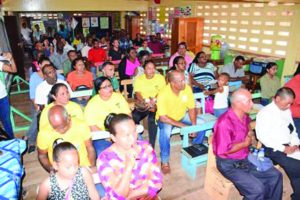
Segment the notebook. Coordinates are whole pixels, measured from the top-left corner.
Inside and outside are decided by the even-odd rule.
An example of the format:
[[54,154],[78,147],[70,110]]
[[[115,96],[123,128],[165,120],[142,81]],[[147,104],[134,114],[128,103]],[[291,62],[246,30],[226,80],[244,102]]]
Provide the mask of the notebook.
[[202,144],[195,144],[193,145],[182,149],[182,152],[186,155],[191,158],[194,158],[202,155],[207,154],[208,150],[208,147]]

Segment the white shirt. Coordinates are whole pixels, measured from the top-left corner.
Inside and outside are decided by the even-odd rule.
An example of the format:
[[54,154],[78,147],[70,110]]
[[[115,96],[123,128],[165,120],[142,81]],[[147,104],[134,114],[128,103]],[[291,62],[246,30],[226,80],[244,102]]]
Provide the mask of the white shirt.
[[71,50],[75,50],[73,46],[72,46],[66,42],[66,43],[63,50],[64,54],[66,54]]
[[[7,92],[6,87],[4,82],[3,81],[5,80],[0,79],[0,99],[1,99],[7,96]],[[2,69],[4,64],[3,62],[0,62],[0,67],[1,65],[0,73],[5,73],[1,71],[3,70]],[[1,77],[2,75],[5,79],[5,74],[1,74]]]
[[244,77],[245,75],[244,69],[242,68],[235,70],[234,65],[233,63],[228,63],[230,64],[226,64],[222,69],[221,67],[221,71],[222,73],[225,72],[229,74],[231,78]]
[[216,109],[220,109],[227,108],[228,106],[228,100],[229,90],[229,86],[223,86],[223,91],[222,93],[218,92],[215,95],[214,101],[214,105],[213,108]]
[[[290,109],[283,111],[279,109],[277,105],[273,102],[266,106],[257,114],[256,121],[256,132],[258,140],[262,142],[266,147],[272,148],[276,151],[280,151],[283,152],[285,148],[284,144],[299,145],[300,143],[292,117]],[[294,131],[290,132],[289,125],[294,127]]]
[[91,47],[87,45],[85,46],[81,49],[81,51],[82,57],[86,57],[87,59],[88,55],[89,50],[93,47]]
[[21,33],[23,37],[25,40],[26,41],[31,43],[31,40],[30,35],[32,31],[31,29],[27,28],[21,28]]
[[[52,88],[53,85],[47,84],[49,83],[45,80],[37,86],[36,91],[35,99],[35,103],[39,105],[47,105],[48,103],[48,97],[49,93]],[[68,88],[71,97],[72,91],[68,83],[65,81],[58,79],[56,83],[64,83]]]

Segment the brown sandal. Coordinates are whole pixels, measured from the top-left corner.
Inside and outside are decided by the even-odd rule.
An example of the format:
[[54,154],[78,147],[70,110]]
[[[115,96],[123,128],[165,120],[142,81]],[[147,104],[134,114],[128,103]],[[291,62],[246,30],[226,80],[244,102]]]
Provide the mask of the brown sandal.
[[165,163],[161,163],[161,169],[163,174],[167,174],[171,172],[171,169],[169,163],[163,164]]

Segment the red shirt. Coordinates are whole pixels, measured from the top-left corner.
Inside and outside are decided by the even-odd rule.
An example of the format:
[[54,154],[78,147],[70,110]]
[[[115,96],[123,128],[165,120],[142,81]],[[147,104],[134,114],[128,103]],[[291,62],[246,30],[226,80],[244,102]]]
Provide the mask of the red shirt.
[[291,106],[290,108],[292,113],[293,118],[300,118],[300,74],[297,75],[285,84],[285,86],[291,88],[294,92],[296,96],[294,102]]
[[94,48],[93,48],[89,50],[88,55],[88,61],[92,62],[92,64],[99,62],[103,62],[105,61],[107,56],[105,51],[101,48],[96,49]]

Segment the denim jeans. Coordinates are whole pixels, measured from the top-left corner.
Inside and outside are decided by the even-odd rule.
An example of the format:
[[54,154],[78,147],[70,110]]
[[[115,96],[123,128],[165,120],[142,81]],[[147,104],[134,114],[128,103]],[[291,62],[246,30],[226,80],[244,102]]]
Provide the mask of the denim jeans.
[[[167,163],[169,162],[170,154],[170,137],[172,130],[175,126],[174,126],[170,124],[164,123],[158,120],[158,125],[160,133],[159,134],[159,140],[160,150],[161,162],[163,163]],[[203,141],[205,135],[205,131],[201,131],[197,134],[196,138],[193,139],[192,144],[201,144]],[[188,114],[187,114],[179,121],[181,122],[188,125],[192,125],[191,121]]]
[[40,112],[41,111],[36,111],[33,104],[32,105],[31,109],[32,117],[32,121],[29,129],[27,133],[26,132],[26,136],[28,140],[28,146],[30,146],[35,145],[38,131],[38,123]]
[[[224,159],[222,158],[216,157],[217,167],[221,174],[231,181],[234,182],[233,183],[246,200],[282,200],[282,189],[283,185],[282,180],[282,175],[277,169],[273,167],[268,170],[263,172],[257,171],[255,166],[248,161],[247,158],[243,160]],[[238,164],[243,162],[243,165]]]
[[0,119],[2,124],[4,128],[4,129],[8,135],[9,139],[13,139],[14,137],[13,129],[12,126],[10,116],[10,107],[9,100],[8,96],[5,97],[0,99]]
[[220,109],[214,109],[214,115],[218,118],[229,109],[227,108],[222,108]]
[[90,70],[93,75],[93,77],[94,81],[97,77],[97,67],[92,66],[91,68],[90,66]]

